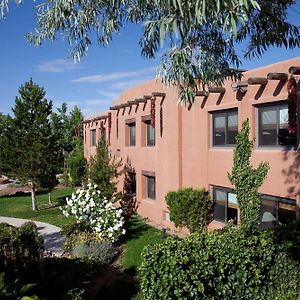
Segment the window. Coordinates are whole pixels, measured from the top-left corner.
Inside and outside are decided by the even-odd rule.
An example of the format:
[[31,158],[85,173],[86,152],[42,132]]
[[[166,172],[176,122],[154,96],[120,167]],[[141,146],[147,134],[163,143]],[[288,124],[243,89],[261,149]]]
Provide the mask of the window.
[[142,116],[141,121],[142,119],[142,136],[141,138],[142,146],[151,147],[151,146],[155,146],[155,129],[151,124],[151,116],[149,115],[145,116]]
[[288,104],[279,104],[281,105],[276,105],[260,107],[258,109],[258,132],[259,140],[258,142],[259,146],[267,146],[296,145],[296,134],[288,132]]
[[128,193],[132,195],[135,195],[136,193],[136,173],[131,171],[128,171],[127,174],[128,174],[127,178],[128,182],[127,181],[128,187]]
[[261,228],[264,229],[274,226],[278,224],[286,224],[296,220],[296,210],[297,212],[296,200],[284,198],[276,197],[268,195],[261,195],[261,207],[260,211],[261,223]]
[[91,133],[91,146],[96,146],[96,130],[94,129],[90,131]]
[[156,194],[155,187],[155,177],[150,176],[146,176],[147,184],[147,198],[151,199],[155,199]]
[[238,132],[238,113],[237,109],[233,109],[233,110],[222,111],[220,112],[216,112],[212,114],[213,128],[213,146],[223,146],[234,145],[235,143],[235,139]]
[[214,213],[214,220],[216,220],[222,222],[227,222],[232,219],[234,224],[237,224],[238,214],[238,206],[236,198],[236,195],[232,190],[223,188],[215,187],[213,187],[213,191]]
[[135,146],[136,144],[136,124],[134,123],[127,123],[127,135],[128,139],[127,146]]
[[143,189],[142,187],[143,192],[143,196],[144,198],[153,199],[153,201],[156,197],[155,174],[156,173],[147,171],[142,171],[143,179],[142,178],[142,183]]
[[150,121],[145,122],[146,124],[146,136],[147,136],[146,140],[147,146],[155,146],[155,128],[152,126]]

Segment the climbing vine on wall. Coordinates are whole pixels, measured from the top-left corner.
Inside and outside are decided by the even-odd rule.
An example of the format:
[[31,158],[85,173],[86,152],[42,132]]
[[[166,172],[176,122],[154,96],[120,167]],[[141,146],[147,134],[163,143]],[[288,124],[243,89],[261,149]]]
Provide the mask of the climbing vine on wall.
[[236,138],[236,146],[234,151],[232,172],[227,174],[231,183],[235,186],[235,190],[237,195],[237,200],[240,210],[240,218],[241,224],[250,227],[258,226],[260,217],[260,204],[261,202],[259,196],[258,189],[262,184],[269,170],[269,164],[266,162],[261,162],[257,169],[253,168],[250,163],[253,146],[253,141],[249,141],[249,133],[250,129],[249,124],[249,119],[243,122],[242,128]]
[[151,100],[151,108],[150,112],[151,116],[151,124],[154,129],[155,126],[155,114],[156,106],[155,102],[156,98],[154,97],[152,97]]
[[297,124],[297,106],[296,102],[297,94],[296,96],[297,88],[297,84],[295,79],[292,75],[289,80],[287,85],[288,95],[288,129],[289,133],[294,133],[296,132]]
[[112,125],[112,115],[110,111],[108,114],[108,140],[110,144],[111,127]]

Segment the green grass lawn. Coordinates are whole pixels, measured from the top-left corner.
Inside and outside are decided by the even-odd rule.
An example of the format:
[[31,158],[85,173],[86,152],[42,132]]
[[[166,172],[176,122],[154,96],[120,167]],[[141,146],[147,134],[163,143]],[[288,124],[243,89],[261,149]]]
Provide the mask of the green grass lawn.
[[52,192],[52,196],[54,207],[48,208],[48,192],[37,192],[37,199],[38,211],[32,211],[31,204],[31,195],[30,193],[14,195],[15,196],[6,196],[0,197],[0,215],[3,216],[19,218],[28,219],[39,221],[52,224],[60,227],[65,224],[72,222],[75,219],[71,217],[67,218],[63,215],[59,208],[60,205],[64,204],[65,198],[71,196],[73,189],[69,188],[62,189],[56,189]]
[[122,266],[125,271],[131,271],[135,274],[141,261],[141,254],[145,246],[152,244],[159,243],[163,242],[161,231],[145,223],[146,222],[137,216],[133,216],[128,222],[127,227],[127,231],[124,244],[124,253],[122,259]]

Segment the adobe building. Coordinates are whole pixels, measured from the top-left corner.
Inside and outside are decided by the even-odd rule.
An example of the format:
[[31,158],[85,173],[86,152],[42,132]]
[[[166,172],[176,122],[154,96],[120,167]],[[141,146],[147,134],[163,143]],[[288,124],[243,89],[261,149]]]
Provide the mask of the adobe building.
[[[193,105],[178,104],[178,95],[175,88],[165,86],[158,80],[151,80],[124,92],[114,101],[110,111],[101,113],[94,117],[86,118],[84,122],[84,149],[86,159],[94,154],[97,142],[103,133],[109,142],[112,155],[122,158],[124,163],[130,164],[132,168],[132,179],[136,182],[132,186],[138,205],[138,214],[161,226],[174,229],[165,200],[165,195],[170,191],[175,191],[184,187],[204,188],[210,191],[214,204],[213,220],[209,228],[220,228],[232,218],[235,223],[239,223],[239,212],[235,194],[227,176],[232,167],[235,137],[245,119],[249,119],[251,130],[251,139],[255,139],[251,165],[257,167],[261,161],[269,161],[270,169],[260,190],[262,203],[261,210],[261,222],[285,223],[300,218],[300,123],[295,110],[288,105],[289,94],[298,98],[295,102],[299,108],[298,90],[300,75],[300,57],[245,72],[241,82],[226,81],[221,88],[211,87],[208,93],[198,92]],[[288,118],[296,118],[293,129],[288,128],[291,122]],[[295,79],[296,88],[292,84],[291,73]],[[122,191],[122,181],[118,185]]]

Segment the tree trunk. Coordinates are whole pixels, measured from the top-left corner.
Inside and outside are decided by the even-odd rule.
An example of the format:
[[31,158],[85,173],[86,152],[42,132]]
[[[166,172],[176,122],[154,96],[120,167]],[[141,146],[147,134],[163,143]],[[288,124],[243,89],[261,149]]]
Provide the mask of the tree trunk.
[[32,183],[31,195],[32,201],[32,210],[35,211],[37,210],[36,195],[35,185],[36,184]]
[[48,196],[48,205],[51,206],[53,205],[51,194],[51,191],[49,191]]

